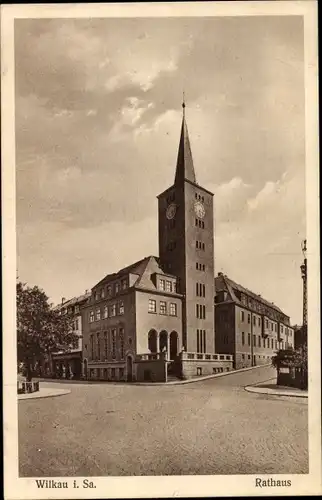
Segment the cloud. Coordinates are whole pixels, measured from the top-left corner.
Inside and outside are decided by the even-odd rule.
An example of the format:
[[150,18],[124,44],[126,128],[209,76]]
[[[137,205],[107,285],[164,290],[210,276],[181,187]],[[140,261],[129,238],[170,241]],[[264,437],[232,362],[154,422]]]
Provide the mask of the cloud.
[[[275,300],[295,317],[299,312],[298,247],[305,229],[304,169],[305,152],[304,131],[303,20],[296,16],[253,18],[76,19],[53,19],[17,20],[15,26],[16,133],[18,252],[22,278],[41,283],[52,297],[80,292],[108,272],[156,250],[157,206],[156,196],[173,182],[180,131],[182,91],[186,93],[186,115],[198,183],[215,192],[216,264],[244,284]],[[150,235],[144,233],[147,218]]]

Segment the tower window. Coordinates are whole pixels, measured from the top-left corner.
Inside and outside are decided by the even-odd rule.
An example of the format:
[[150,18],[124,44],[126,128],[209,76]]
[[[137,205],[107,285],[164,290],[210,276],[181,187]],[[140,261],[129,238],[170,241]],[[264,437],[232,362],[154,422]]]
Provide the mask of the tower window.
[[251,338],[250,333],[248,333],[248,346],[250,346],[250,344]]
[[245,335],[243,331],[242,333],[242,345],[246,344],[245,343]]

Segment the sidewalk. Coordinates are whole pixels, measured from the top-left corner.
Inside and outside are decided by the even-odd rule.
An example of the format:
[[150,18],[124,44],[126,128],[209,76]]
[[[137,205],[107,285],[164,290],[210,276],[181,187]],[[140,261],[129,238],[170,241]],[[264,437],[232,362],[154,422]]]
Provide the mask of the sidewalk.
[[255,393],[271,395],[293,397],[308,398],[308,391],[304,391],[299,389],[285,386],[280,386],[276,385],[276,378],[274,378],[261,383],[251,386],[246,386],[245,389],[246,391]]
[[54,397],[63,395],[68,394],[72,391],[68,389],[66,389],[46,388],[40,387],[40,390],[36,392],[32,393],[24,394],[18,394],[18,400],[37,399],[41,398]]

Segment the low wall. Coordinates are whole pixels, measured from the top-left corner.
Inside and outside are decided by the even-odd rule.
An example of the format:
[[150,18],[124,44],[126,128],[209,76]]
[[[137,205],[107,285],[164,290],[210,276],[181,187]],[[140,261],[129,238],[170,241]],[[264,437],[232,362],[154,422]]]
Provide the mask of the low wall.
[[[261,357],[258,356],[260,355],[255,354],[255,359],[252,365],[252,362],[250,353],[239,353],[237,352],[235,355],[235,369],[239,369],[246,368],[254,366],[259,366],[266,365],[270,363],[273,356],[273,354],[267,355],[261,355]],[[242,357],[243,355],[244,354],[244,358]],[[247,357],[250,356],[250,358]]]
[[143,360],[135,362],[136,368],[137,381],[142,382],[167,382],[167,362],[163,359],[159,359],[157,360]]
[[233,370],[233,360],[217,360],[219,361],[211,360],[201,360],[195,359],[193,360],[182,360],[182,375],[183,379],[188,379],[196,377],[215,374]]

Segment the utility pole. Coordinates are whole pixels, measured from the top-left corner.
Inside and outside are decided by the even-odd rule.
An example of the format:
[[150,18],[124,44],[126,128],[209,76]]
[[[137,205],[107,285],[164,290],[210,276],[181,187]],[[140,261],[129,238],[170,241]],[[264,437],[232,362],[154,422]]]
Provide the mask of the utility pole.
[[301,266],[301,274],[303,282],[303,319],[302,321],[303,325],[303,329],[307,329],[307,259],[306,255],[307,249],[307,243],[305,239],[302,243],[302,252],[304,257],[304,261],[302,265]]

